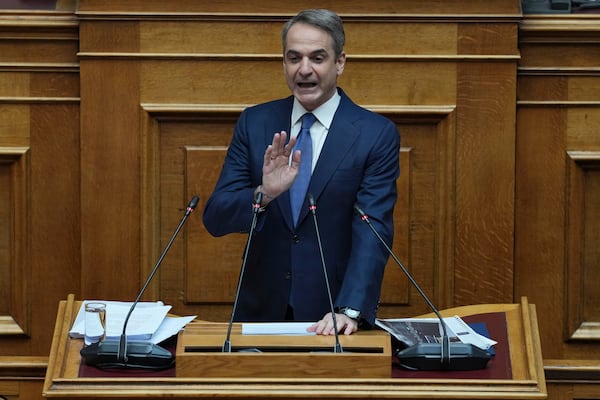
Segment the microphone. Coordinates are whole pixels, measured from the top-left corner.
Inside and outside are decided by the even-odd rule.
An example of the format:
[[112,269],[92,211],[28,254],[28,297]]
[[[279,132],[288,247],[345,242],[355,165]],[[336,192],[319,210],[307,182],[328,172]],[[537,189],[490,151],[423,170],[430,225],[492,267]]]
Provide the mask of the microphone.
[[316,215],[316,211],[317,207],[313,196],[310,192],[308,195],[309,206],[309,210],[312,214],[315,228],[316,235],[318,243],[323,270],[330,306],[332,316],[333,326],[335,334],[335,342],[334,353],[342,353],[343,351],[342,347],[339,340],[339,336],[337,326],[337,319],[333,304],[329,281],[327,273],[322,245]]
[[228,326],[226,338],[222,347],[222,352],[231,352],[231,342],[230,340],[234,317],[238,302],[239,295],[246,265],[251,242],[255,229],[257,221],[257,217],[261,208],[263,195],[262,191],[258,191],[256,195],[255,200],[252,206],[253,210],[253,216],[249,233],[244,253],[239,277],[230,319]]
[[131,307],[125,319],[120,340],[104,340],[83,348],[80,353],[86,364],[102,368],[127,368],[150,369],[156,370],[168,368],[174,364],[173,353],[153,343],[146,341],[133,341],[128,343],[127,339],[126,330],[130,317],[156,272],[157,272],[163,260],[175,239],[188,217],[196,207],[199,201],[199,196],[194,196],[189,203],[185,213],[173,234]]
[[410,273],[393,252],[372,224],[368,216],[356,203],[354,207],[355,211],[369,227],[390,255],[438,318],[441,324],[442,332],[441,345],[437,343],[419,343],[400,351],[396,355],[401,365],[409,369],[420,370],[438,370],[461,371],[481,369],[485,368],[491,356],[488,352],[468,343],[456,342],[451,343],[447,331],[447,326],[437,309],[426,295]]

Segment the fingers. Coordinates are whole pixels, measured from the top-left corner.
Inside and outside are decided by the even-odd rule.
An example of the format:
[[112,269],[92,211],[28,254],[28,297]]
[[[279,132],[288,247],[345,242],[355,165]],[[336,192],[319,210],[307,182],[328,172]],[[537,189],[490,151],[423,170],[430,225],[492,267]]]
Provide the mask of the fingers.
[[267,148],[265,152],[265,162],[273,161],[281,157],[283,161],[287,161],[295,144],[296,140],[295,138],[290,139],[290,143],[286,143],[287,139],[287,133],[284,131],[282,131],[274,134],[272,142]]
[[262,182],[264,191],[274,198],[285,191],[289,189],[297,175],[298,167],[300,160],[300,151],[296,151],[292,157],[292,162],[290,165],[290,156],[296,141],[294,137],[286,144],[287,134],[284,130],[274,134],[272,142],[265,151],[264,155],[262,173],[263,171]]
[[[314,332],[319,335],[335,335],[335,331],[334,327],[333,320],[331,313],[327,313],[321,320],[310,326],[307,330],[310,332]],[[358,323],[350,318],[343,314],[336,314],[336,324],[339,332],[348,335],[352,334],[358,330]]]

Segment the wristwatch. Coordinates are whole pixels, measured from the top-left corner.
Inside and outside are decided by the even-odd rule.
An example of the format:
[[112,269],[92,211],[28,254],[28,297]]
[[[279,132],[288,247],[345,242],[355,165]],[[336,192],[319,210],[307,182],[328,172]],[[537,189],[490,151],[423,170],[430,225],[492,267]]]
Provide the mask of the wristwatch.
[[349,307],[343,307],[339,310],[348,317],[358,322],[360,321],[360,317],[361,315],[360,311],[353,309]]

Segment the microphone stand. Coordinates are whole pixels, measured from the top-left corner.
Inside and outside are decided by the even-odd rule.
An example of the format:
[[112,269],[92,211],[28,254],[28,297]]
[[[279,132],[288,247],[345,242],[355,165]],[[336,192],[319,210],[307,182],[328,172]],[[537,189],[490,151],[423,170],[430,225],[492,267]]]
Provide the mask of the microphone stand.
[[329,281],[325,264],[325,260],[318,225],[316,215],[316,211],[317,207],[313,195],[309,193],[308,196],[309,205],[309,209],[313,217],[316,235],[318,243],[325,281],[332,315],[333,326],[335,334],[335,342],[334,353],[342,353],[343,351],[342,347],[339,340],[339,336],[337,326],[337,319],[335,311],[333,304]]
[[[410,273],[386,243],[377,230],[373,227],[369,218],[359,206],[355,203],[354,208],[356,212],[360,217],[369,227],[412,284],[434,313],[439,320],[442,328],[441,349],[438,348],[437,344],[423,343],[415,345],[416,348],[409,352],[408,356],[413,358],[415,362],[420,367],[408,367],[412,369],[435,370],[471,370],[485,368],[486,363],[491,357],[489,353],[470,344],[464,343],[455,343],[451,346],[445,322],[437,309],[426,295]],[[440,355],[439,364],[432,356]],[[402,358],[401,351],[397,357]],[[451,364],[451,360],[459,361]],[[434,352],[438,354],[431,354]]]
[[230,341],[233,322],[237,305],[243,277],[244,275],[246,265],[252,237],[254,233],[257,221],[257,217],[261,207],[263,194],[260,190],[256,195],[255,201],[253,205],[253,216],[249,233],[245,249],[237,287],[230,320],[228,326],[227,335],[222,348],[222,352],[231,352],[231,341]]
[[[118,342],[111,340],[96,343],[82,349],[80,353],[87,365],[94,365],[100,368],[135,368],[158,369],[169,367],[173,362],[171,353],[161,347],[150,342],[132,342],[128,344],[126,330],[130,318],[135,308],[152,279],[158,270],[162,262],[188,217],[196,207],[199,201],[199,196],[194,196],[189,203],[185,213],[142,288],[129,310],[124,322],[122,333]],[[135,359],[130,363],[130,358]]]
[[155,275],[167,253],[171,247],[176,237],[182,228],[188,217],[196,207],[199,201],[198,196],[194,196],[187,207],[185,213],[176,229],[172,235],[167,245],[155,265],[131,307],[125,319],[123,329],[121,334],[117,356],[117,361],[127,363],[128,359],[126,350],[127,348],[127,342],[126,329],[131,315],[146,289]]

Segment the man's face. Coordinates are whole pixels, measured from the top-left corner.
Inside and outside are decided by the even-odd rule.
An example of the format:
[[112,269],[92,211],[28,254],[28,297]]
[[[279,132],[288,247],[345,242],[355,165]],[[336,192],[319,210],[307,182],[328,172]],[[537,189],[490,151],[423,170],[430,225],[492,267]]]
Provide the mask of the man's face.
[[333,40],[328,33],[311,25],[296,22],[288,31],[284,53],[284,71],[288,87],[301,104],[310,112],[331,98],[335,92],[337,84],[337,77],[342,74],[345,63],[345,53],[342,53],[336,60],[333,47]]

